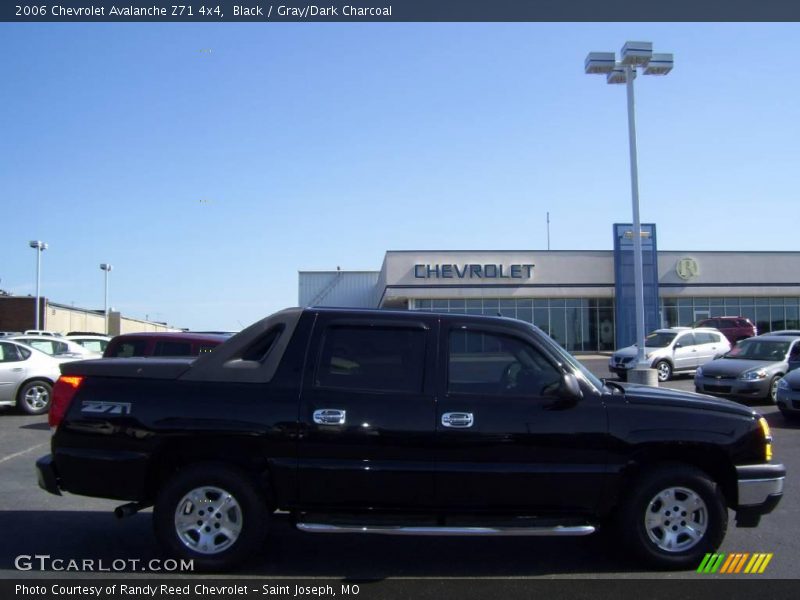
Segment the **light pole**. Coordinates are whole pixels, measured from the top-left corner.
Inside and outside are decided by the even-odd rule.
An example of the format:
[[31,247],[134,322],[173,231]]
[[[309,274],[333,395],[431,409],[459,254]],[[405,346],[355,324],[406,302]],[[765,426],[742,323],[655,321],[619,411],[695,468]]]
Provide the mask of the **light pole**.
[[638,176],[633,83],[637,70],[641,67],[644,75],[667,75],[673,68],[673,54],[653,54],[651,42],[629,42],[625,43],[621,51],[621,59],[618,63],[614,52],[592,52],[588,54],[585,63],[585,73],[590,74],[606,74],[608,84],[617,84],[626,83],[631,180],[634,256],[634,286],[637,351],[637,367],[642,368],[647,366],[645,358],[645,328],[642,249],[639,209]]
[[104,304],[105,326],[105,332],[108,336],[109,328],[108,319],[109,315],[108,310],[108,296],[109,274],[112,269],[112,265],[107,263],[100,264],[100,269],[105,272],[105,297]]
[[41,256],[42,252],[48,248],[48,244],[39,240],[29,241],[29,247],[36,249],[37,260],[36,273],[36,288],[35,311],[35,324],[34,328],[39,331],[40,327],[40,282]]

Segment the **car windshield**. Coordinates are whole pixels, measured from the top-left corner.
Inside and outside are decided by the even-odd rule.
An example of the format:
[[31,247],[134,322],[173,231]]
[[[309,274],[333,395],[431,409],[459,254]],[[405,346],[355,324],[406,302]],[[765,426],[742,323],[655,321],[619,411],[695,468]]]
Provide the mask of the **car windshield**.
[[645,347],[660,348],[667,347],[675,338],[677,334],[672,332],[654,332],[645,337]]
[[781,341],[759,340],[751,338],[738,342],[736,346],[725,355],[725,358],[734,359],[741,359],[765,361],[772,361],[776,362],[785,360],[791,343],[789,340],[785,342]]

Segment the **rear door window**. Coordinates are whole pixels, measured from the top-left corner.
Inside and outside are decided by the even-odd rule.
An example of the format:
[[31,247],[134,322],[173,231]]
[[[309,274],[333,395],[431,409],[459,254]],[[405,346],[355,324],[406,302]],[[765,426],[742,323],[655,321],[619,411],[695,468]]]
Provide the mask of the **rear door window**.
[[715,343],[720,340],[718,340],[718,336],[709,332],[694,332],[695,344],[704,344]]
[[55,350],[52,342],[48,340],[27,340],[24,342],[36,349],[46,353],[46,354],[53,355],[55,352]]
[[330,326],[325,333],[320,353],[315,379],[315,387],[386,392],[421,393],[423,386],[426,337],[426,330],[387,326],[363,327],[355,325]]

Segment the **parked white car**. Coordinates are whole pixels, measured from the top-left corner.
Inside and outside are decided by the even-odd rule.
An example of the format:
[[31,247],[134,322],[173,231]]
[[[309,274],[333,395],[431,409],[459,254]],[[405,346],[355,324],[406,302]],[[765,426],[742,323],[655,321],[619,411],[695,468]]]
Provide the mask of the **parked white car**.
[[[649,334],[645,339],[645,357],[649,365],[657,371],[659,383],[668,381],[674,373],[688,373],[696,371],[702,365],[722,356],[731,349],[730,342],[719,330],[708,328],[689,328],[677,327],[668,329],[659,329]],[[609,369],[623,379],[627,379],[627,371],[635,367],[638,346],[634,345],[615,351],[609,361]]]
[[111,338],[110,336],[83,334],[67,335],[66,340],[77,343],[89,351],[102,356]]
[[73,341],[68,340],[64,337],[59,337],[40,335],[23,335],[6,338],[17,342],[25,344],[53,357],[62,358],[81,359],[100,358],[102,353],[94,352]]
[[0,342],[0,406],[16,406],[25,413],[33,415],[46,413],[49,409],[53,385],[60,375],[59,367],[60,363],[69,361],[69,358],[54,358],[29,346],[11,341],[3,338]]

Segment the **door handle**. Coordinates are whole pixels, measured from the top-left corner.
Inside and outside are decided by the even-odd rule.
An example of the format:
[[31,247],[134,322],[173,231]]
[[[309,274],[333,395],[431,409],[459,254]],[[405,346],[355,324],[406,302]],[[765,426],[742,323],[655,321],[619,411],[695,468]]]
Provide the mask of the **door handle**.
[[320,409],[313,412],[313,419],[314,423],[322,425],[341,425],[345,424],[346,414],[346,410],[336,409]]
[[23,368],[19,367],[15,368],[11,368],[12,372],[20,372],[24,370]]
[[473,414],[466,412],[451,412],[449,413],[444,413],[442,416],[441,422],[444,427],[457,428],[467,428],[472,427],[474,420]]

